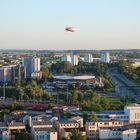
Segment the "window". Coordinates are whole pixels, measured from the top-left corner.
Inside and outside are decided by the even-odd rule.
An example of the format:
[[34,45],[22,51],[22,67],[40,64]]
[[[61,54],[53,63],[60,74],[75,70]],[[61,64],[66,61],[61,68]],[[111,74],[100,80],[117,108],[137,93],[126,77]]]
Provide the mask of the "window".
[[109,125],[109,123],[105,122],[104,125]]
[[128,138],[130,135],[131,134],[127,134]]
[[137,113],[135,113],[135,120],[137,117]]

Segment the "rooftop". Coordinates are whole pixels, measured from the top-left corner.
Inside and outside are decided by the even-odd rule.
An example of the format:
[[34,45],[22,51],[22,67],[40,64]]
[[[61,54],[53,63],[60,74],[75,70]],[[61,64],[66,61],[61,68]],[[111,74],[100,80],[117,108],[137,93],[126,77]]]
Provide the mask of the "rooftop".
[[76,130],[85,131],[85,130],[84,126],[83,128],[64,128],[65,132],[69,132],[73,130]]
[[94,76],[87,75],[79,76],[74,76],[62,75],[58,75],[60,76],[55,76],[52,78],[63,80],[83,80],[94,79],[96,77]]
[[76,116],[74,117],[73,117],[70,119],[68,120],[75,120],[84,119],[80,116]]
[[50,127],[51,128],[34,128],[35,131],[48,131],[52,132],[56,131],[56,130]]
[[0,128],[5,127],[6,127],[8,126],[4,123],[0,123]]
[[135,103],[130,105],[124,106],[127,107],[140,107],[140,104],[137,104]]
[[33,125],[51,125],[51,122],[47,121],[40,121],[42,122],[36,121],[38,122],[33,122]]
[[64,124],[73,123],[77,123],[77,121],[75,120],[61,120],[60,119],[59,124]]
[[13,122],[15,123],[10,123],[9,126],[25,126],[23,123],[19,122]]

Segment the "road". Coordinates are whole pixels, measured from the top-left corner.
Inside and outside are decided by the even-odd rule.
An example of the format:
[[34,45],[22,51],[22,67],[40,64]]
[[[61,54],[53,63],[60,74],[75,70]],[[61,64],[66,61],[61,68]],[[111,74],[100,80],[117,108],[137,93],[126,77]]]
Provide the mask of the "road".
[[140,90],[140,86],[139,86],[135,83],[132,81],[128,79],[122,74],[119,73],[117,69],[118,68],[111,68],[108,70],[108,74],[111,78],[116,87],[116,92],[114,93],[116,97],[117,96],[130,96],[134,98],[139,102],[140,102],[140,94],[139,96]]

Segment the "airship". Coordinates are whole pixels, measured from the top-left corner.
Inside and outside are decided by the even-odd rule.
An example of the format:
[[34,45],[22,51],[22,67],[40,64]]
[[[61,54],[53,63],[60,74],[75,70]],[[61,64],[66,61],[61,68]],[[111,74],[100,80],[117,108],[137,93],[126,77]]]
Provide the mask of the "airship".
[[76,30],[76,28],[74,27],[67,27],[66,26],[65,31],[70,32],[75,32]]

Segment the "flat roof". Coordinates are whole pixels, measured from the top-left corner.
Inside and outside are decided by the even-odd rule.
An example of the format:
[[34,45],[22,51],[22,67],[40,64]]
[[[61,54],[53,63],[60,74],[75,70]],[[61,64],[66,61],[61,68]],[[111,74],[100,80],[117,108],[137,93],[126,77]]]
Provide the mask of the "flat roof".
[[34,128],[35,131],[45,131],[56,132],[56,130],[51,127],[49,128]]
[[62,75],[61,75],[57,75],[59,76],[55,76],[52,78],[63,80],[83,80],[94,79],[96,77],[92,75],[93,76],[89,75],[78,76],[74,76]]
[[38,125],[52,125],[51,122],[47,121],[40,121],[42,122],[36,121],[38,122],[33,122],[33,126]]
[[9,126],[25,126],[24,123],[18,122],[13,122],[15,123],[10,123]]
[[0,128],[2,128],[5,127],[3,128],[7,127],[6,123],[0,123]]
[[69,132],[73,130],[78,130],[83,132],[84,131],[85,133],[85,127],[81,127],[83,128],[64,128],[65,132]]

